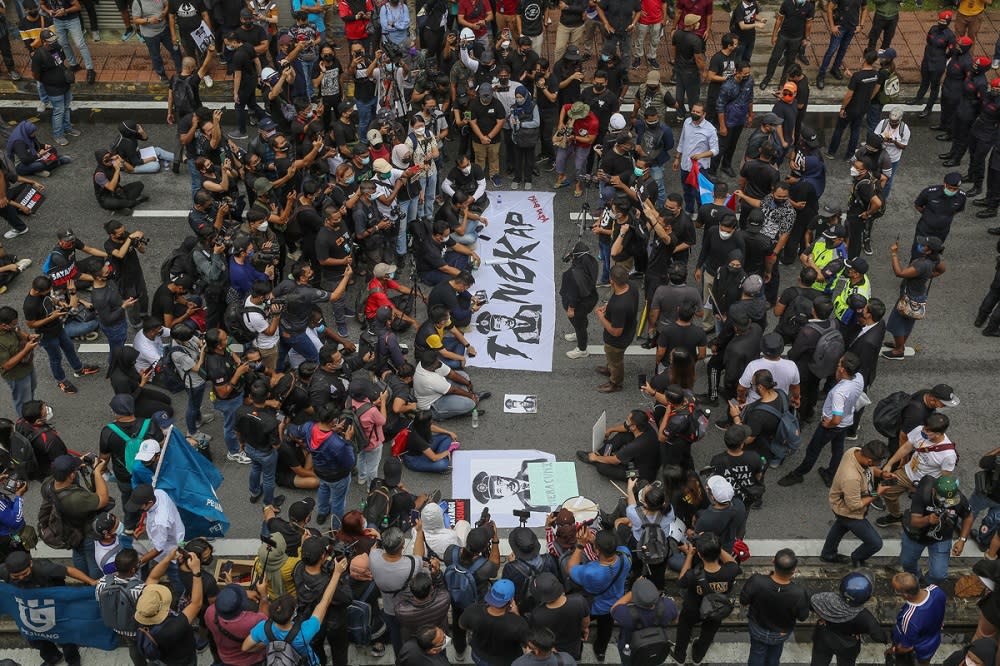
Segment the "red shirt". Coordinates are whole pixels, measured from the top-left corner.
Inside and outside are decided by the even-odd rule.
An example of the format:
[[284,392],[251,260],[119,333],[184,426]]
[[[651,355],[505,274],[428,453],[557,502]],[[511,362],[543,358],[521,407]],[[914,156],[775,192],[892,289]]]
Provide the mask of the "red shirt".
[[504,15],[512,16],[518,14],[520,4],[520,0],[499,0],[496,4],[497,12]]
[[693,32],[703,38],[708,27],[704,17],[712,16],[713,11],[713,7],[712,0],[678,0],[676,13],[678,26],[682,26],[684,14],[694,14],[703,18]]
[[[588,115],[581,119],[573,121],[573,129],[574,137],[579,137],[596,136],[599,131],[599,120],[595,114],[591,111]],[[581,142],[577,140],[576,145],[582,147],[588,147],[593,145],[593,142],[589,143]],[[567,114],[572,105],[570,104],[564,104],[563,109]]]
[[[458,14],[470,23],[474,23],[478,21],[485,21],[488,14],[492,12],[492,6],[489,0],[459,0],[458,10]],[[482,29],[472,29],[477,38],[486,35],[489,29],[488,22]]]
[[663,19],[663,3],[659,0],[641,0],[641,15],[638,23],[645,25],[652,25],[662,23]]
[[[369,19],[357,20],[354,19],[355,13],[346,0],[340,0],[338,8],[338,12],[345,24],[345,35],[348,40],[360,40],[367,39],[369,36],[367,29],[369,23]],[[369,12],[373,12],[373,6],[371,0],[366,0],[365,5],[365,11]]]
[[366,301],[365,310],[365,317],[369,320],[374,318],[378,308],[383,305],[394,307],[387,293],[388,290],[398,290],[400,286],[399,283],[392,279],[388,279],[381,280],[377,278],[373,278],[368,284],[367,288],[369,295]]

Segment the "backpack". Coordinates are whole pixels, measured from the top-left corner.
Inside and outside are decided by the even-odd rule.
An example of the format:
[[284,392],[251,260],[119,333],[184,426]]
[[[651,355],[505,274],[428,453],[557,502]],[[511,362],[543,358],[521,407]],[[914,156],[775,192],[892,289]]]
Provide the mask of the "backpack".
[[105,584],[97,595],[97,599],[104,624],[117,633],[128,637],[136,635],[138,628],[134,615],[136,608],[136,599],[131,592],[144,584],[140,578],[132,578],[123,583],[115,580],[115,574],[107,574],[104,578]]
[[194,93],[188,78],[183,78],[179,76],[175,76],[171,86],[171,91],[173,95],[173,111],[179,118],[194,112]]
[[770,450],[776,457],[783,458],[789,452],[797,450],[801,444],[801,433],[798,418],[790,408],[787,395],[783,391],[777,390],[781,407],[780,411],[770,404],[758,401],[752,405],[750,409],[759,409],[778,418],[778,424],[771,442]]
[[197,243],[197,237],[188,235],[179,247],[174,250],[162,263],[160,269],[161,282],[169,282],[180,275],[185,274],[194,277],[198,275],[196,267],[193,261],[192,253]]
[[710,591],[705,571],[702,568],[700,574],[696,580],[703,592],[702,599],[699,608],[699,613],[702,620],[714,622],[721,622],[727,618],[734,611],[734,605],[732,600],[725,594]]
[[[160,662],[162,658],[160,649],[155,637],[159,630],[160,624],[148,629],[141,626],[137,626],[136,642],[139,651],[149,662]],[[173,614],[174,610],[169,613]]]
[[301,623],[296,621],[285,637],[280,640],[276,639],[273,630],[273,623],[270,619],[264,623],[264,631],[268,641],[265,652],[264,661],[265,666],[307,666],[310,662],[304,655],[300,654],[293,644],[300,631]]
[[911,395],[903,391],[896,391],[877,402],[873,411],[873,425],[878,433],[888,438],[898,438],[903,410],[911,399]]
[[813,301],[803,295],[799,294],[793,300],[786,308],[781,317],[779,323],[780,332],[789,337],[786,339],[795,337],[812,316],[813,305]]
[[401,491],[397,488],[386,485],[383,479],[375,479],[372,483],[363,508],[364,515],[368,524],[381,531],[390,526],[389,515],[393,497]]
[[664,563],[670,555],[670,548],[662,526],[657,522],[651,522],[644,519],[641,528],[641,533],[637,545],[638,553],[646,565],[658,565]]
[[126,469],[131,470],[140,446],[150,425],[150,420],[145,418],[139,431],[134,437],[127,435],[116,423],[110,423],[106,426],[125,442],[125,451],[124,460]]
[[665,662],[673,644],[668,640],[665,628],[661,626],[662,620],[662,607],[658,600],[656,608],[654,623],[647,627],[643,627],[638,612],[634,605],[629,606],[633,627],[633,631],[628,643],[630,663],[645,666],[654,666]]
[[42,502],[38,510],[37,523],[37,529],[40,537],[45,544],[53,548],[61,550],[71,550],[77,548],[84,541],[84,529],[78,526],[67,524],[58,507],[60,493],[66,491],[55,491],[52,486],[52,481],[46,481],[41,488]]
[[476,574],[481,567],[485,565],[488,560],[483,557],[478,557],[474,563],[467,568],[460,564],[459,559],[461,548],[457,546],[451,546],[451,554],[450,561],[444,572],[444,580],[453,604],[462,611],[478,601],[478,584],[476,578]]
[[540,574],[546,572],[551,572],[551,563],[553,558],[548,553],[542,553],[542,565],[537,569],[528,563],[517,559],[508,562],[505,567],[505,573],[507,566],[517,571],[521,577],[521,583],[516,585],[515,596],[515,601],[521,614],[529,613],[537,605],[537,601],[530,594],[535,578]]
[[888,75],[883,84],[877,97],[878,104],[884,105],[895,102],[899,95],[901,90],[899,77],[894,71]]
[[6,419],[2,419],[11,425],[10,440],[7,446],[0,445],[0,466],[10,471],[15,471],[22,480],[33,480],[38,479],[40,470],[36,454],[30,440],[15,429],[14,424]]
[[372,606],[367,600],[375,588],[375,584],[372,580],[359,598],[353,600],[347,610],[346,618],[348,637],[350,642],[358,646],[366,646],[371,644],[372,636],[371,625],[373,613]]
[[257,331],[251,330],[248,325],[245,315],[249,312],[257,312],[264,315],[264,309],[254,306],[246,306],[243,301],[237,300],[228,304],[224,312],[223,321],[225,327],[230,336],[237,342],[241,344],[248,344],[254,341],[258,335]]
[[814,323],[810,323],[806,326],[821,333],[807,367],[814,376],[821,379],[832,376],[836,370],[838,364],[846,349],[843,336],[836,324],[831,322],[830,326],[825,330]]
[[356,410],[348,410],[353,428],[352,445],[353,443],[356,452],[361,452],[369,447],[370,432],[365,430],[361,422],[361,417],[371,409],[374,408],[374,404],[369,401],[362,405]]
[[163,354],[152,367],[152,371],[153,375],[151,381],[152,384],[169,392],[175,394],[185,390],[186,386],[185,378],[183,378],[177,369],[170,356],[171,350],[176,349],[176,346],[171,345],[164,349]]
[[988,549],[993,536],[1000,530],[1000,507],[993,507],[985,514],[975,535],[976,542],[982,550]]

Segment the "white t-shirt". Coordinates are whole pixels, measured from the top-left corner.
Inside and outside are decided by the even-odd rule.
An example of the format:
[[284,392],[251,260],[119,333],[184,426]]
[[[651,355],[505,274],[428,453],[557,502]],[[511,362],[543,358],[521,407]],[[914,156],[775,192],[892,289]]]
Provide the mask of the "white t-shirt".
[[146,512],[146,529],[147,535],[154,548],[160,551],[160,555],[155,558],[158,562],[167,555],[169,551],[185,540],[185,528],[179,513],[172,499],[163,490],[155,489],[154,493],[156,501],[152,508]]
[[[883,118],[878,124],[875,129],[875,133],[881,135],[888,133],[892,139],[906,146],[910,141],[911,134],[910,129],[906,123],[902,121],[896,129],[892,128],[888,118]],[[883,148],[893,164],[897,162],[901,159],[903,150],[894,143],[886,142]]]
[[837,428],[842,429],[852,426],[855,412],[855,406],[861,393],[863,392],[864,382],[863,377],[860,372],[855,374],[853,378],[840,380],[827,395],[823,405],[822,414],[823,418],[829,419],[835,416],[840,416],[841,420]]
[[946,434],[941,442],[936,444],[922,437],[923,426],[917,426],[906,435],[913,449],[912,457],[905,467],[907,477],[916,485],[925,476],[939,477],[945,471],[951,472],[955,470],[958,458],[956,449],[950,449],[942,451],[927,451],[927,449],[946,444],[953,443]]
[[[279,330],[275,329],[274,335],[266,335],[262,333],[270,326],[270,320],[258,311],[249,311],[244,314],[246,324],[249,329],[258,333],[256,340],[256,346],[260,349],[266,350],[276,347],[279,341]],[[252,308],[261,308],[261,306],[252,302],[250,297],[248,296],[244,304],[245,307]]]
[[751,384],[753,376],[757,371],[765,369],[770,371],[778,389],[789,395],[791,386],[800,384],[800,376],[798,367],[792,360],[782,358],[775,360],[760,358],[749,363],[738,381],[741,386],[748,389],[747,404],[757,401],[760,397]]
[[418,409],[423,410],[429,409],[438,398],[448,393],[451,387],[451,382],[446,378],[452,369],[443,364],[435,371],[426,370],[421,364],[417,364],[414,375],[413,387]]
[[[163,343],[160,337],[151,340],[140,330],[135,335],[133,339],[133,348],[140,353],[135,362],[135,369],[140,373],[144,370],[154,365],[162,357],[163,351]],[[164,328],[164,335],[168,335],[168,330]]]

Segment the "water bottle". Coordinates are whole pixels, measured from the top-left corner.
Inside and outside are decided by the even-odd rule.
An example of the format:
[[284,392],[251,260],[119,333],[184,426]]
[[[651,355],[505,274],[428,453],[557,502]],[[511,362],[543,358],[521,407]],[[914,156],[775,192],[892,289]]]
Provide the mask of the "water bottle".
[[471,419],[472,428],[474,429],[478,428],[479,424],[479,415],[478,408],[474,407],[471,414]]

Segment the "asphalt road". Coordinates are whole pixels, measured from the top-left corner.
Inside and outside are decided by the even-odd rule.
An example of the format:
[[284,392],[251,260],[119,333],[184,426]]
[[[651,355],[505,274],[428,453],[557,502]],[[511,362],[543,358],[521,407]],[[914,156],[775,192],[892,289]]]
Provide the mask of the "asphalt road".
[[[918,323],[909,344],[917,348],[917,356],[901,361],[882,361],[873,401],[895,390],[911,391],[941,382],[952,384],[963,403],[951,411],[953,437],[962,452],[959,475],[969,493],[978,455],[998,444],[991,435],[996,412],[997,340],[983,337],[971,326],[979,303],[994,273],[995,238],[986,234],[987,224],[975,218],[972,207],[955,221],[944,257],[949,271],[933,283],[927,319]],[[465,418],[449,422],[466,449],[540,449],[554,453],[559,460],[574,460],[574,450],[589,448],[591,426],[603,409],[608,411],[609,423],[622,419],[630,408],[649,404],[636,391],[637,373],[651,371],[652,357],[626,357],[626,391],[608,396],[594,390],[605,379],[593,371],[603,358],[568,360],[563,353],[571,347],[560,336],[571,330],[564,318],[558,322],[552,373],[472,370],[477,389],[494,393],[476,431]],[[68,225],[87,243],[98,247],[105,241],[102,226],[109,216],[96,205],[90,183],[94,150],[108,145],[117,136],[113,125],[97,114],[82,113],[75,123],[84,133],[62,151],[75,159],[44,182],[48,199],[36,217],[28,220],[32,232],[4,244],[9,252],[35,260],[35,265],[0,296],[0,303],[20,309],[31,279],[55,241],[56,230]],[[904,245],[910,241],[917,218],[911,203],[922,187],[940,182],[945,171],[934,157],[944,149],[925,125],[913,127],[913,139],[896,175],[888,212],[875,226],[871,276],[875,295],[893,304],[899,283],[891,274],[888,247],[898,234]],[[53,382],[43,353],[35,360],[39,383],[37,397],[51,404],[55,412],[53,423],[72,449],[96,451],[99,429],[110,420],[110,386],[103,377],[104,354],[87,354],[84,362],[101,364],[102,374],[77,380],[79,395],[63,395]],[[769,539],[822,538],[830,521],[825,488],[815,474],[803,484],[787,489],[770,482],[763,509],[752,515],[748,536]],[[253,538],[259,518],[258,507],[247,504],[247,467],[225,462],[220,418],[206,427],[226,478],[219,495],[232,523],[229,537]],[[129,229],[142,229],[151,239],[145,259],[148,288],[156,289],[161,262],[189,231],[185,219],[177,217],[125,220]],[[189,205],[189,180],[184,170],[179,177],[169,173],[129,177],[145,182],[149,209],[186,209]],[[578,209],[580,202],[566,188],[557,194],[554,252],[559,256],[575,238],[576,227],[567,214]],[[613,505],[618,492],[589,466],[576,465],[580,491],[603,504]],[[846,204],[850,182],[846,162],[828,163],[827,201]],[[534,415],[503,414],[500,400],[505,393],[533,393],[539,396],[539,412]],[[406,472],[404,478],[411,488],[452,496],[451,478]],[[723,449],[721,432],[714,429],[694,449],[695,462],[701,464]],[[140,117],[154,142],[168,149],[173,145],[173,128]],[[782,267],[782,285],[793,284],[798,267]],[[537,186],[549,188],[555,174],[544,173],[534,181]],[[9,393],[0,390],[0,411],[10,414]],[[680,191],[679,177],[668,172],[668,191]],[[37,489],[29,493],[29,516],[38,505]],[[355,506],[360,499],[357,485],[352,486],[348,503]],[[699,368],[698,392],[704,390],[704,370]],[[875,430],[866,422],[861,441]],[[41,135],[48,139],[47,117]],[[591,334],[596,336],[598,324],[591,322]],[[590,204],[596,204],[597,194],[591,191]],[[292,500],[299,492],[283,491]],[[351,333],[357,335],[357,324],[352,322]]]

